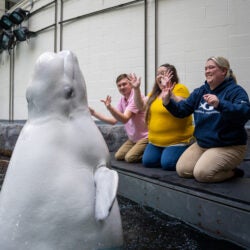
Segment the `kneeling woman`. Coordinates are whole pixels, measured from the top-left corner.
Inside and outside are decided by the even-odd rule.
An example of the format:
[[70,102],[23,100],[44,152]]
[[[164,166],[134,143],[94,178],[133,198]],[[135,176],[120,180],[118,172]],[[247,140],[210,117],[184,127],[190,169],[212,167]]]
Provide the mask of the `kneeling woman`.
[[238,85],[230,67],[228,60],[222,57],[212,57],[207,60],[205,67],[205,75],[206,79],[205,84],[195,90],[191,93],[190,97],[177,103],[171,97],[172,88],[169,88],[163,95],[163,104],[175,117],[186,117],[194,112],[195,130],[195,135],[197,142],[192,145],[186,150],[177,163],[177,172],[181,177],[190,178],[194,177],[197,181],[204,182],[220,182],[236,176],[243,176],[244,172],[237,167],[243,160],[246,152],[247,136],[244,126],[250,117],[250,107],[248,95],[244,89]]
[[148,136],[149,142],[145,149],[142,160],[143,165],[150,168],[159,167],[163,168],[165,170],[175,170],[177,161],[181,155],[188,147],[192,141],[194,129],[192,123],[192,116],[187,117],[184,119],[180,119],[175,117],[166,110],[162,105],[162,95],[166,89],[170,86],[173,88],[173,98],[177,101],[187,98],[189,96],[189,92],[185,85],[179,83],[179,80],[176,69],[173,65],[165,64],[158,68],[155,83],[151,92],[148,96],[142,99],[140,91],[140,79],[133,75],[131,77],[131,83],[134,89],[134,98],[136,106],[140,110],[146,110],[146,119],[148,127]]

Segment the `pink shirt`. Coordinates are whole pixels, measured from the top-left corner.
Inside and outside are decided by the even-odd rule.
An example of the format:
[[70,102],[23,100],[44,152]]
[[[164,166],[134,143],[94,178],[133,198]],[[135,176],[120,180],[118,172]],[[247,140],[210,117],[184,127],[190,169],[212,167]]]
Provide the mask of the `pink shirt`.
[[146,138],[148,138],[148,133],[147,126],[145,122],[145,112],[139,111],[136,106],[134,102],[134,93],[133,89],[127,101],[125,97],[121,97],[121,98],[117,106],[117,108],[120,112],[124,113],[126,109],[133,113],[132,117],[129,120],[124,126],[129,139],[134,142],[136,142],[141,139]]

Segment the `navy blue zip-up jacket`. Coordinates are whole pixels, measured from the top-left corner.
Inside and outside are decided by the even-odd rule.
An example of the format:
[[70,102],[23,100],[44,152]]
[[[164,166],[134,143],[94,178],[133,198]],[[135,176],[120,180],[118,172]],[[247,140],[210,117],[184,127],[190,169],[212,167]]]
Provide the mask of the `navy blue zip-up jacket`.
[[[177,103],[171,99],[168,105],[164,106],[175,116],[181,118],[188,116],[194,112],[194,118],[195,128],[194,135],[199,146],[205,148],[230,146],[235,145],[246,145],[247,141],[247,134],[244,125],[250,118],[250,105],[248,96],[245,90],[241,86],[237,85],[233,79],[230,78],[223,81],[218,87],[213,90],[211,90],[207,82],[199,88],[195,89],[187,99]],[[219,105],[217,109],[207,104],[203,97],[204,94],[215,94],[219,100]]]

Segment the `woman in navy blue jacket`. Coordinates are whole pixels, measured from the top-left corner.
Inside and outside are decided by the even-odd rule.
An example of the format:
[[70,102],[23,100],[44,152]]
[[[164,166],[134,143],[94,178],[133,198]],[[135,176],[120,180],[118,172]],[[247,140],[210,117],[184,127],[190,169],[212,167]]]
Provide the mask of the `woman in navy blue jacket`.
[[235,176],[243,176],[244,172],[237,167],[243,160],[246,152],[247,134],[244,125],[250,118],[250,107],[248,95],[244,89],[236,83],[236,79],[231,69],[228,60],[222,57],[212,57],[207,60],[205,68],[205,75],[206,79],[205,84],[193,91],[187,99],[176,103],[171,97],[173,87],[169,87],[162,98],[164,106],[175,116],[181,118],[194,114],[195,132],[196,142],[189,147],[182,155],[177,163],[176,169],[179,176],[186,178],[190,178],[194,177],[197,181],[204,182],[220,182]]

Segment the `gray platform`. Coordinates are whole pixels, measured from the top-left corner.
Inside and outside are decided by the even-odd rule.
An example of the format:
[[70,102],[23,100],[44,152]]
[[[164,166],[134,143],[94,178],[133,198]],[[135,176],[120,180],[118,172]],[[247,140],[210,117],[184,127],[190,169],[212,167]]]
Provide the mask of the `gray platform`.
[[188,188],[194,191],[202,192],[224,198],[250,205],[250,161],[244,161],[239,167],[244,170],[245,174],[243,178],[234,178],[223,183],[200,183],[192,179],[187,179],[181,178],[177,175],[176,171],[165,171],[159,168],[147,168],[143,167],[141,163],[136,163],[130,164],[123,161],[116,161],[113,156],[111,153],[112,163],[112,167],[115,169],[136,174],[142,176],[161,181],[169,184],[173,184],[181,187]]
[[119,194],[143,205],[147,205],[173,217],[178,218],[216,237],[223,238],[246,248],[250,248],[250,194],[249,190],[250,186],[250,161],[246,161],[241,164],[240,168],[244,169],[246,175],[242,178],[235,178],[222,183],[212,184],[199,183],[192,179],[185,179],[178,177],[175,171],[165,171],[161,169],[156,169],[144,168],[140,163],[132,164],[114,160],[113,154],[111,154],[112,158],[112,166],[119,174]]

